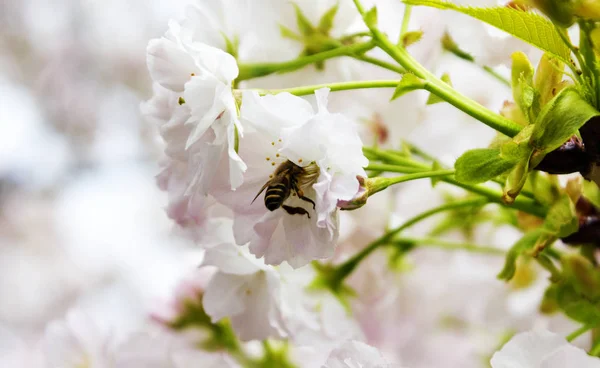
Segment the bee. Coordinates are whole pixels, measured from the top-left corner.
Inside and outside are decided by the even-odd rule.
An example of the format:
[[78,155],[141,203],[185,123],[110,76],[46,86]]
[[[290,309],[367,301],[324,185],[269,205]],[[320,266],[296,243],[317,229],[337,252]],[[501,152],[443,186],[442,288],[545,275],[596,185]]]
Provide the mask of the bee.
[[302,200],[311,203],[315,210],[315,202],[304,195],[303,189],[307,188],[315,182],[319,174],[319,169],[317,165],[313,163],[306,167],[301,167],[288,160],[279,165],[272,176],[272,178],[264,184],[252,202],[253,203],[260,194],[266,189],[264,202],[266,207],[269,211],[273,211],[281,207],[290,215],[298,214],[302,215],[306,214],[310,219],[310,214],[303,207],[294,207],[283,204],[293,192]]

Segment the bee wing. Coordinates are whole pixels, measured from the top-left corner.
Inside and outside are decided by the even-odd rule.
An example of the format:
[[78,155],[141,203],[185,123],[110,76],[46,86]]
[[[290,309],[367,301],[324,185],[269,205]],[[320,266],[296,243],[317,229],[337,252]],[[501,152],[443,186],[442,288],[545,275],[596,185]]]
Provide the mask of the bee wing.
[[270,180],[266,182],[262,187],[251,203],[252,204],[265,189],[270,185],[271,181],[272,180]]

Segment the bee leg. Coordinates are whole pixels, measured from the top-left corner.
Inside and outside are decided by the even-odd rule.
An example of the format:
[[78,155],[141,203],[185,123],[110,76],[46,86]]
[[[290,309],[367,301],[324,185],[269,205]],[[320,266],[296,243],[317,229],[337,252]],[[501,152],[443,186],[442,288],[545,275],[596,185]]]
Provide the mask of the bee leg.
[[293,207],[285,205],[282,205],[282,207],[287,213],[291,215],[298,214],[304,215],[305,214],[307,215],[310,220],[310,216],[308,212],[304,208],[300,207]]
[[315,202],[309,198],[304,196],[304,194],[302,190],[301,189],[297,189],[296,192],[299,198],[312,204],[313,208],[313,211],[316,207]]

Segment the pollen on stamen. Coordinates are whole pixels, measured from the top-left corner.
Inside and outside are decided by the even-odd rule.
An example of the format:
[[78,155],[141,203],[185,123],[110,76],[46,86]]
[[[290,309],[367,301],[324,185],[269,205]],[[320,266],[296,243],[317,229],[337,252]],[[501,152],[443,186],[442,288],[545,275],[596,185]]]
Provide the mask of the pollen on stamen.
[[194,75],[195,77],[195,73],[194,73],[189,74],[193,77]]
[[299,159],[298,162],[301,163],[303,162],[303,159]]
[[275,142],[271,142],[271,143],[274,147],[275,143]]
[[276,154],[276,157],[280,157],[280,154]]
[[272,166],[275,166],[275,162],[272,162]]
[[266,160],[269,161],[270,159],[270,157],[266,157]]
[[270,176],[269,174],[269,178],[272,179],[273,177],[272,173]]
[[278,141],[278,142],[282,142],[282,141],[281,137]]

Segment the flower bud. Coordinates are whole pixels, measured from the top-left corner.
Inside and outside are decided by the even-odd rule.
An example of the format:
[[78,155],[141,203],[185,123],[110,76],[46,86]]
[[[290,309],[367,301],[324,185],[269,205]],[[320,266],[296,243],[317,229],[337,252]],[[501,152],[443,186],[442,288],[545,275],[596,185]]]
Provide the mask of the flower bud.
[[574,14],[580,17],[585,19],[596,20],[600,20],[600,2],[597,0],[579,0],[574,7]]
[[537,8],[547,16],[555,23],[563,27],[570,27],[575,21],[575,0],[531,0],[532,5]]
[[373,179],[377,179],[379,178],[375,178],[371,179],[360,176],[356,176],[359,183],[359,190],[353,198],[349,200],[338,200],[337,206],[342,210],[354,210],[359,208],[365,205],[369,196],[369,182],[372,188],[372,183]]

